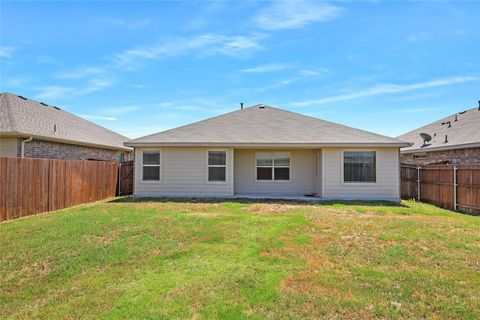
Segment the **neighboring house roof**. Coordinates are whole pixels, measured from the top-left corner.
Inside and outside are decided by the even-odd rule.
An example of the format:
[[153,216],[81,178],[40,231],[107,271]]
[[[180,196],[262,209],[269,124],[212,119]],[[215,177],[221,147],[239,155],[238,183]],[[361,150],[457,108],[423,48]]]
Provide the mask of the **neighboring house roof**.
[[131,140],[125,144],[131,146],[159,146],[163,145],[184,146],[192,145],[215,146],[264,146],[268,145],[277,146],[367,146],[393,146],[397,147],[406,146],[406,143],[397,139],[357,129],[284,110],[264,105],[257,105],[184,126]]
[[72,144],[78,144],[111,149],[128,151],[132,149],[124,147],[124,143],[130,139],[98,125],[55,107],[19,96],[9,93],[2,93],[0,96],[0,135],[4,135],[23,136],[27,137],[31,136],[38,139],[55,141]]
[[[402,153],[424,152],[473,147],[480,147],[480,107],[467,110],[447,117],[399,136],[398,138],[411,143],[412,146],[400,149]],[[431,136],[433,139],[424,145],[420,133],[425,133]],[[455,115],[457,120],[455,122]]]

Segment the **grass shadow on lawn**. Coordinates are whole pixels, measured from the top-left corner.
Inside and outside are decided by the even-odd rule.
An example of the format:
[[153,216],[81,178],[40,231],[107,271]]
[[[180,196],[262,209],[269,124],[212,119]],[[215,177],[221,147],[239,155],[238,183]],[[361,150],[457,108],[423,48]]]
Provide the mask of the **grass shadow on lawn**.
[[149,202],[166,203],[170,202],[177,203],[221,203],[234,202],[244,204],[282,204],[306,206],[311,205],[313,206],[322,205],[328,206],[335,205],[370,206],[371,207],[398,207],[409,208],[409,206],[403,203],[393,201],[371,200],[306,200],[278,199],[273,199],[267,198],[263,199],[259,198],[215,198],[193,197],[139,197],[128,196],[124,197],[118,197],[107,202],[116,203],[140,203]]

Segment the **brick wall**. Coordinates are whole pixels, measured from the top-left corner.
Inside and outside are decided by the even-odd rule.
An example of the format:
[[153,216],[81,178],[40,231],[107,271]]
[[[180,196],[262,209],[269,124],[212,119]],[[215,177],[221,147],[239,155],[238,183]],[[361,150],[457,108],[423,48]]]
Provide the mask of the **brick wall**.
[[[118,160],[116,150],[105,149],[86,146],[77,145],[46,141],[38,140],[34,140],[25,143],[24,156],[27,157],[40,158],[59,159],[82,160],[92,159],[99,160],[109,160],[113,161]],[[18,147],[20,148],[20,142]],[[19,157],[20,155],[20,150],[19,151]]]
[[[414,154],[402,154],[401,159],[403,163],[421,164],[444,163],[448,161],[451,163],[480,163],[480,148],[464,148],[466,149],[461,149],[438,151],[426,152],[425,159],[414,159]],[[419,152],[419,155],[425,153]]]

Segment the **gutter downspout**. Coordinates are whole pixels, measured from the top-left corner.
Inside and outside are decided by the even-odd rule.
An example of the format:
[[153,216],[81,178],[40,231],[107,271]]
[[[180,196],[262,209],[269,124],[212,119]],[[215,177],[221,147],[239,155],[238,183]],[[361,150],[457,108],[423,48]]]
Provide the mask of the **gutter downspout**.
[[29,142],[33,140],[33,138],[31,135],[28,139],[21,141],[21,158],[25,157],[24,156],[24,146],[26,142]]

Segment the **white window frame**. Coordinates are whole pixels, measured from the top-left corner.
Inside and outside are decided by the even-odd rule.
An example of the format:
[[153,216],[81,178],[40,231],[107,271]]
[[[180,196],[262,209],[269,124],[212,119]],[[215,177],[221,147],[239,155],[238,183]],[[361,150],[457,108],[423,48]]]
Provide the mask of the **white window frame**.
[[[229,177],[228,176],[228,170],[227,172],[228,166],[228,150],[224,149],[208,149],[206,153],[206,173],[205,180],[207,184],[228,184]],[[209,181],[209,168],[211,167],[224,167],[225,169],[225,181]],[[209,165],[209,153],[212,152],[218,152],[220,151],[225,153],[225,165]]]
[[[379,156],[378,158],[379,153],[378,150],[372,149],[343,149],[341,153],[341,184],[347,186],[359,186],[366,187],[371,186],[369,187],[375,186],[378,184],[379,176]],[[375,182],[345,182],[344,171],[344,166],[345,152],[375,152],[375,172],[376,174],[375,178],[376,178]]]
[[[285,151],[260,151],[255,153],[254,164],[254,171],[255,181],[259,183],[287,183],[291,181],[292,179],[292,159],[291,152]],[[272,165],[270,166],[257,166],[257,160],[258,154],[271,154],[272,156]],[[259,180],[257,176],[257,168],[271,168],[272,170],[272,179],[270,180]],[[290,166],[275,166],[275,154],[280,154],[278,153],[287,154],[288,154]],[[289,168],[289,179],[287,180],[275,180],[275,168]]]
[[[141,152],[142,157],[141,162],[141,166],[142,170],[141,175],[141,179],[142,183],[160,183],[162,180],[162,165],[163,161],[162,156],[162,150],[160,149],[142,149]],[[144,180],[144,175],[143,168],[146,167],[159,167],[159,179],[157,180]],[[144,152],[146,151],[155,151],[159,152],[159,164],[145,164],[143,163],[144,159]]]

